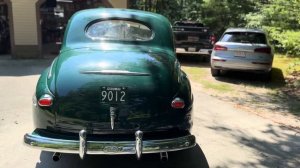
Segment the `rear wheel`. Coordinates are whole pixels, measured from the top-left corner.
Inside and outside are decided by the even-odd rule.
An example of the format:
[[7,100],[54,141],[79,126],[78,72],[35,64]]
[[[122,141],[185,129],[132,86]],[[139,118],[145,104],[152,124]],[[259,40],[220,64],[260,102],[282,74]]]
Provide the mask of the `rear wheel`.
[[213,77],[215,77],[220,76],[220,72],[221,73],[219,69],[215,69],[211,67],[211,73]]

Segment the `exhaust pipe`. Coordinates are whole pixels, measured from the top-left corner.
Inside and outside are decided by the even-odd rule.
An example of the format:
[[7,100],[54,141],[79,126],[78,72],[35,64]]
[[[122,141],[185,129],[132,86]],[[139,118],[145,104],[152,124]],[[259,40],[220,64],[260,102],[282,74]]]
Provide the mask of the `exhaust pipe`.
[[55,162],[59,161],[61,157],[61,153],[55,152],[52,157],[53,161]]

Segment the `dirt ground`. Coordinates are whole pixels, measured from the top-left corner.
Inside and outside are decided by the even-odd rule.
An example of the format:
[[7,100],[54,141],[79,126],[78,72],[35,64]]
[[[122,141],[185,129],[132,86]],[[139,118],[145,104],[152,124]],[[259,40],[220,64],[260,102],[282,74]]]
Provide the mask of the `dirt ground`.
[[192,132],[197,137],[197,146],[191,149],[183,151],[169,153],[169,161],[164,163],[159,161],[159,155],[155,154],[151,155],[144,155],[141,161],[137,161],[134,156],[129,155],[113,156],[89,156],[84,160],[80,160],[78,155],[63,154],[60,162],[53,162],[51,158],[52,153],[36,150],[23,145],[23,134],[33,131],[32,113],[31,109],[32,97],[38,77],[44,68],[50,64],[51,60],[13,60],[0,58],[0,149],[0,168],[13,168],[17,167],[28,168],[65,168],[69,167],[76,168],[80,167],[85,168],[94,167],[113,168],[121,168],[125,167],[138,168],[147,168],[160,167],[173,168],[226,167],[230,168],[235,167],[285,167],[297,168],[300,164],[300,133],[296,130],[266,118],[240,108],[233,103],[227,100],[223,100],[211,92],[201,84],[193,80],[192,87],[195,100],[194,105],[194,124]]

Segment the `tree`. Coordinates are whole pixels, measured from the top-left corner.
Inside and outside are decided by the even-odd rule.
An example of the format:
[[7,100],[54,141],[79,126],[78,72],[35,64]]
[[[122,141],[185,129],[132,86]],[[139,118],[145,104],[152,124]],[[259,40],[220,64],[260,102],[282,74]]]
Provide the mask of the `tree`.
[[224,32],[224,30],[230,27],[244,27],[247,23],[244,17],[250,12],[258,11],[257,7],[258,1],[259,0],[221,0],[223,1],[217,0],[206,0],[208,1],[204,1],[202,14],[203,22],[214,30],[219,35]]
[[247,27],[255,28],[259,28],[263,29],[268,32],[272,42],[275,46],[276,50],[285,54],[293,55],[295,56],[300,55],[300,11],[299,13],[300,5],[300,0],[288,0],[290,1],[282,0],[270,0],[267,2],[261,4],[259,12],[254,13],[254,12],[249,13],[246,17]]
[[202,8],[203,0],[181,0],[180,3],[181,10],[182,14],[181,15],[182,19],[195,21],[202,22]]
[[262,28],[264,26],[273,27],[277,27],[283,29],[295,30],[300,29],[300,0],[288,0],[290,1],[282,0],[269,0],[269,2],[261,5],[261,8],[259,12],[255,13],[250,13],[246,18],[248,22],[248,27],[250,26],[254,27],[258,27]]
[[182,13],[180,9],[181,9],[179,2],[180,1],[174,0],[135,0],[130,2],[130,8],[131,8],[148,11],[158,13],[163,15],[169,19],[172,22],[181,18]]

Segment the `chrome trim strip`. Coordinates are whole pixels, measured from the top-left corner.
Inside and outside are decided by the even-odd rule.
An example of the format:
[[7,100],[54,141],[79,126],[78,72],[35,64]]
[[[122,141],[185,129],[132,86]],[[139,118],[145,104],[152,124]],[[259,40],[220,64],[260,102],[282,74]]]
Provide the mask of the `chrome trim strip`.
[[[79,140],[72,140],[58,139],[40,136],[38,133],[33,132],[32,134],[28,134],[24,135],[24,142],[26,145],[46,151],[54,152],[79,154],[79,148],[80,144]],[[195,136],[191,135],[170,139],[152,140],[144,140],[142,143],[142,150],[141,150],[143,154],[148,153],[155,153],[175,151],[182,150],[194,147],[196,144]],[[106,155],[129,154],[136,154],[136,141],[86,141],[86,154],[95,154],[99,155],[103,154]]]
[[48,78],[49,80],[52,76],[52,73],[54,64],[57,59],[57,56],[53,61],[50,67],[50,69],[48,73]]
[[150,76],[150,74],[149,73],[133,72],[129,71],[117,70],[98,70],[100,71],[94,70],[96,71],[82,71],[79,73],[86,74],[95,74],[110,75],[121,75],[136,76]]
[[87,149],[86,134],[87,134],[85,130],[81,130],[79,133],[79,142],[80,140],[79,145],[79,154],[81,159],[84,159],[84,157],[86,153]]
[[245,49],[228,49],[228,51],[232,51],[243,52],[254,52],[254,49],[250,50],[249,48],[249,50]]
[[111,125],[111,129],[114,130],[115,121],[116,113],[116,108],[114,107],[110,107],[110,115]]

